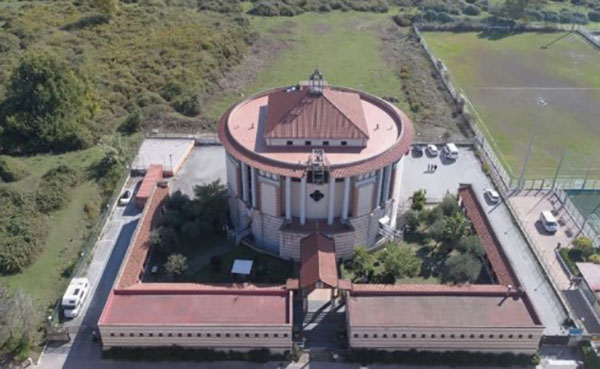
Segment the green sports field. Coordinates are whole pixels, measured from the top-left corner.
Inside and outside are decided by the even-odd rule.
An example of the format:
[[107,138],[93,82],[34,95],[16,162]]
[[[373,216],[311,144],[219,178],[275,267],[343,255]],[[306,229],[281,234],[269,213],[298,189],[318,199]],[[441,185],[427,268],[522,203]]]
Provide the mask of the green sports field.
[[[528,177],[553,177],[561,155],[566,153],[561,176],[571,175],[583,177],[589,167],[600,168],[600,51],[576,34],[553,33],[526,33],[492,39],[473,33],[427,32],[425,37],[435,55],[445,63],[457,88],[463,91],[472,103],[485,129],[492,138],[505,163],[516,176],[521,172],[534,122],[536,127],[533,151],[527,171]],[[549,104],[539,110],[536,103],[539,98],[543,99]],[[600,176],[600,170],[592,169],[589,174],[594,177]]]

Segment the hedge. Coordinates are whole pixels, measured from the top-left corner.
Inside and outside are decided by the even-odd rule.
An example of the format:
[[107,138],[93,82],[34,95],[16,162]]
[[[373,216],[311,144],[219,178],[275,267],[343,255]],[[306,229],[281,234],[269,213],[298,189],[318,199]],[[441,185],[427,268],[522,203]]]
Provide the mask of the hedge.
[[576,254],[578,250],[574,249],[562,248],[559,251],[559,253],[572,275],[576,276],[580,274],[580,273],[576,265],[576,261],[577,262],[583,261],[578,259],[577,254]]
[[489,353],[458,351],[439,352],[410,350],[408,351],[392,351],[361,349],[352,349],[347,361],[366,365],[374,363],[424,365],[465,366],[499,366],[506,367],[516,365],[536,365],[540,362],[538,354],[531,355],[523,354],[501,353]]
[[78,174],[75,170],[64,165],[59,165],[45,173],[41,179],[41,183],[36,193],[36,205],[40,211],[47,214],[61,208],[69,201],[71,189],[78,183]]
[[8,156],[0,156],[0,181],[8,182],[12,182],[17,181],[29,175],[29,173],[23,164],[22,164],[16,159],[12,158]]
[[593,22],[600,22],[600,11],[590,11],[588,14],[588,19]]

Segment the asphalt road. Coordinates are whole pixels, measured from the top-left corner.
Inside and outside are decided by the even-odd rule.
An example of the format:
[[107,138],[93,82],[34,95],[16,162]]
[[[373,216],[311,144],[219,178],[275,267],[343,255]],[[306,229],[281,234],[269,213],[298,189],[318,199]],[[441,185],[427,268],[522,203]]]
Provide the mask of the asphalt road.
[[[87,277],[90,283],[90,291],[79,316],[65,323],[71,334],[72,342],[65,344],[56,344],[48,345],[43,353],[38,368],[60,368],[65,367],[84,368],[84,364],[80,361],[76,366],[68,365],[74,357],[84,358],[93,351],[99,352],[99,347],[91,346],[91,329],[95,327],[111,289],[132,236],[136,228],[141,213],[132,201],[127,207],[118,206],[114,208],[103,230],[94,250],[93,258],[87,270],[81,277]],[[127,188],[133,188],[139,178],[128,180]],[[71,350],[76,346],[77,350]]]

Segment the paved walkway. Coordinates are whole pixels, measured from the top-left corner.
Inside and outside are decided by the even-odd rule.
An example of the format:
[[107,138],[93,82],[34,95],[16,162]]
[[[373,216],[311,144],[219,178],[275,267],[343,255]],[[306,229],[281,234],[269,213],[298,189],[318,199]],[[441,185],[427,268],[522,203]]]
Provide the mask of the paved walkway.
[[[430,158],[425,153],[422,157],[407,156],[401,182],[400,201],[409,204],[409,199],[415,191],[426,188],[428,200],[439,201],[448,193],[457,194],[459,183],[470,183],[484,209],[491,224],[501,243],[506,254],[522,285],[529,295],[545,328],[544,335],[556,335],[564,333],[562,325],[567,316],[559,299],[523,236],[515,224],[507,207],[503,202],[499,204],[488,204],[483,195],[484,189],[493,187],[491,180],[482,172],[480,163],[472,150],[461,148],[459,158],[456,162],[448,162],[438,157]],[[428,171],[428,164],[436,164],[439,168],[433,173]]]

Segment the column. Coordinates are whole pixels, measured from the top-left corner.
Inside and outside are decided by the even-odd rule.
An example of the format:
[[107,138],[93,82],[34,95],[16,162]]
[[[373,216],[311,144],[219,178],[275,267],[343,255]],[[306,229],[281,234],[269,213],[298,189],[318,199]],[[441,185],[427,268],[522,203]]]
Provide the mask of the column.
[[335,178],[334,178],[330,176],[329,179],[329,192],[328,213],[328,224],[332,226],[334,218],[335,194]]
[[257,202],[256,183],[256,169],[253,167],[251,167],[251,187],[252,203],[252,207],[255,208],[257,207]]
[[342,211],[342,219],[345,220],[348,218],[349,205],[350,191],[350,183],[351,177],[345,177],[344,180],[344,193]]
[[248,192],[248,179],[247,166],[246,164],[242,162],[241,173],[242,171],[242,191],[243,201],[247,203],[249,195]]
[[391,180],[392,170],[392,166],[391,164],[386,167],[385,168],[385,178],[383,192],[383,201],[385,202],[389,199],[390,193]]
[[306,223],[306,203],[307,181],[307,177],[303,176],[301,179],[300,201],[300,224],[303,225]]
[[378,171],[377,191],[377,193],[375,207],[379,207],[381,203],[382,187],[383,178],[384,172],[384,168],[380,168]]
[[286,175],[285,180],[285,217],[288,221],[292,219],[291,210],[291,177]]

